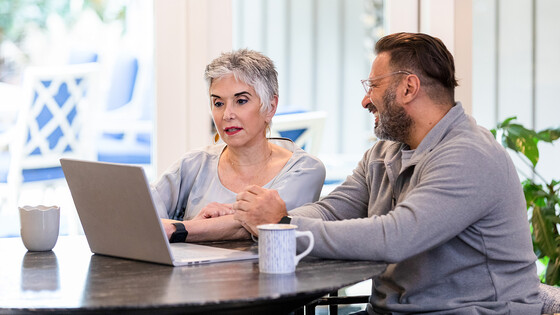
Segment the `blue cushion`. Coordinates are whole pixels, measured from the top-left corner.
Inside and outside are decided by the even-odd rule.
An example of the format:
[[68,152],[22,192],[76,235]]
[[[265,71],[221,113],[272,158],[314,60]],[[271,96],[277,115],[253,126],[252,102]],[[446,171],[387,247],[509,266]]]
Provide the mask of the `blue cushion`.
[[132,145],[126,144],[126,145],[120,140],[118,135],[104,135],[98,142],[98,160],[104,162],[132,164],[151,164],[151,145],[150,141],[135,141]]
[[70,64],[78,64],[96,62],[98,61],[98,55],[96,52],[85,50],[72,50],[70,54],[68,62]]
[[131,101],[135,86],[139,67],[137,59],[131,56],[125,55],[120,55],[115,62],[115,67],[112,74],[111,83],[107,95],[107,109],[112,110],[121,107]]
[[296,129],[292,130],[280,131],[279,133],[282,137],[290,139],[295,142],[301,135],[307,129],[303,128],[305,129]]
[[[307,130],[306,128],[302,129],[298,129],[282,131],[279,132],[280,136],[290,139],[295,142],[301,135],[301,134]],[[301,148],[304,150],[305,150],[305,145]]]
[[[33,182],[37,181],[57,179],[64,178],[64,174],[61,167],[50,167],[52,168],[32,169],[26,169],[22,171],[23,178],[23,182]],[[10,163],[10,156],[9,152],[5,152],[0,154],[0,183],[7,183],[7,179]]]
[[304,113],[309,111],[304,109],[292,107],[281,107],[276,113],[276,115],[286,115],[291,114]]
[[0,154],[0,183],[6,183],[7,181],[8,172],[10,164],[10,156],[9,152],[3,152],[1,153]]

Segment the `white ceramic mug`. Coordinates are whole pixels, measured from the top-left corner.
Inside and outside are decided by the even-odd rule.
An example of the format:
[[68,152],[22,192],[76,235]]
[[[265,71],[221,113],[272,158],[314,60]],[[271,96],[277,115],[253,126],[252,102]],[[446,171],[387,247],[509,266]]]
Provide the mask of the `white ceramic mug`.
[[19,207],[22,240],[26,248],[30,251],[50,251],[56,244],[59,232],[60,212],[60,208],[57,206],[47,206],[40,205],[36,206],[29,206]]
[[[314,245],[314,239],[312,233],[308,231],[296,231],[297,226],[290,224],[267,224],[257,226],[259,233],[258,247],[259,257],[259,268],[260,272],[278,274],[295,272],[295,268],[299,261],[311,251]],[[300,254],[296,256],[296,237],[307,237],[309,240],[309,246]]]

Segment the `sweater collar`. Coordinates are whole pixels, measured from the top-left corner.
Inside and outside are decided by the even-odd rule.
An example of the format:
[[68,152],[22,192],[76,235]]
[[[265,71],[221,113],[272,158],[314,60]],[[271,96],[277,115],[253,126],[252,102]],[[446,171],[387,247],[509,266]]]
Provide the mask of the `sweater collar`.
[[455,104],[449,111],[428,133],[424,138],[416,149],[414,154],[411,159],[410,164],[416,164],[420,160],[427,154],[433,150],[442,140],[449,131],[456,125],[458,120],[464,120],[466,117],[463,106],[460,102],[456,102]]

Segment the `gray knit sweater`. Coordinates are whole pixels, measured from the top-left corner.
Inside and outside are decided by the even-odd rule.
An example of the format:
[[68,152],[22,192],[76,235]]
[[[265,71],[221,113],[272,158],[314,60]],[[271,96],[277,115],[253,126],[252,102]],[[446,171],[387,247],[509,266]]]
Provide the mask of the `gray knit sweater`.
[[466,114],[458,102],[426,136],[416,150],[407,152],[407,145],[389,141],[379,141],[366,152],[351,176],[328,196],[318,202],[291,210],[292,223],[298,225],[300,230],[311,230],[315,238],[315,246],[312,255],[323,257],[383,261],[389,263],[387,270],[374,280],[368,312],[372,314],[388,312],[395,314],[428,312],[438,314],[540,314],[542,305],[538,300],[538,281],[524,199],[519,179],[510,157],[486,129],[479,127],[471,117]]

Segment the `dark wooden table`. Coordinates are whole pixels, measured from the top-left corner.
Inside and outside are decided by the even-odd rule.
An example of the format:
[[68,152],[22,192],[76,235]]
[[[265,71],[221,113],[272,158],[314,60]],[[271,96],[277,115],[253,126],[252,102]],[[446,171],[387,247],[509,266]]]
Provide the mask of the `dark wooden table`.
[[[0,238],[0,314],[55,313],[85,313],[184,314],[195,313],[260,314],[280,314],[287,313],[337,289],[374,277],[384,270],[385,264],[365,261],[328,260],[306,257],[298,265],[295,273],[286,275],[259,274],[257,261],[228,262],[184,267],[174,267],[91,254],[84,236],[71,237],[60,237],[52,252],[27,252],[20,238]],[[251,242],[224,242],[215,245],[225,247],[239,247],[256,246]]]

